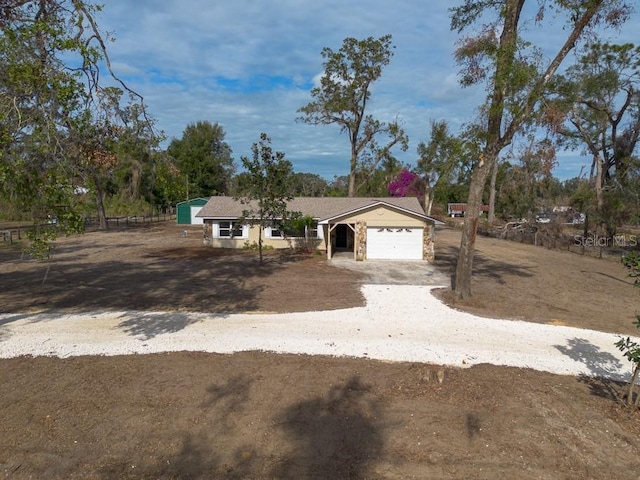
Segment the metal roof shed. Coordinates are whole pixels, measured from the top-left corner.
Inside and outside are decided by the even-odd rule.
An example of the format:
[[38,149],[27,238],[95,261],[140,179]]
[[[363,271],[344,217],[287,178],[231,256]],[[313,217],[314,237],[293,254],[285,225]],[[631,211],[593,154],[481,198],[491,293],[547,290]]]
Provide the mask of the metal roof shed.
[[177,224],[182,224],[186,225],[191,224],[203,224],[203,219],[196,216],[209,199],[203,197],[200,197],[177,203],[176,208],[176,214]]

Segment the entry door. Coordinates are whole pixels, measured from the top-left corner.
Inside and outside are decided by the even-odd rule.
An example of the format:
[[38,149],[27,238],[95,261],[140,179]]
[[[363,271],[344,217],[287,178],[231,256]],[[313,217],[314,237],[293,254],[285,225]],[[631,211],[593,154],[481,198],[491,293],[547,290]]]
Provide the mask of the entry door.
[[339,249],[344,249],[348,248],[348,233],[349,227],[345,224],[338,224],[335,229],[335,235],[336,241],[335,246]]

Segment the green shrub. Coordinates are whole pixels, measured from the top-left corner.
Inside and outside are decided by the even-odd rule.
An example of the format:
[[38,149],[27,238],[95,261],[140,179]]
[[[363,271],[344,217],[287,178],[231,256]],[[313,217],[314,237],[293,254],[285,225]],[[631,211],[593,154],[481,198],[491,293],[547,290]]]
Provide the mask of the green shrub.
[[[633,365],[633,371],[629,386],[627,397],[627,405],[640,406],[640,394],[637,394],[634,401],[634,394],[636,385],[640,376],[640,344],[629,337],[619,339],[615,345]],[[633,251],[622,258],[622,262],[629,272],[628,275],[633,278],[635,286],[640,286],[640,253]],[[637,315],[634,324],[640,330],[640,315]]]
[[[257,251],[259,250],[259,246],[257,242],[253,242],[245,241],[243,246],[242,249],[245,250]],[[265,250],[273,250],[274,248],[273,246],[269,245],[264,245],[263,243],[262,249]]]

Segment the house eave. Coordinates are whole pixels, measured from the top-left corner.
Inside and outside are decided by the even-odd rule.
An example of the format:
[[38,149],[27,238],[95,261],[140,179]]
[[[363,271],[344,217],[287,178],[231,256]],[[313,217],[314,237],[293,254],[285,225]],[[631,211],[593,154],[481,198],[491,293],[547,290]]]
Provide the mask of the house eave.
[[423,214],[382,201],[378,201],[361,207],[350,210],[322,219],[317,220],[319,225],[327,225],[333,222],[337,219],[354,215],[367,210],[382,206],[420,219],[434,223],[434,225],[443,225],[444,223],[438,220]]
[[195,197],[188,200],[179,202],[176,203],[176,206],[189,203],[194,201],[195,200],[202,200],[206,202],[208,202],[210,198],[211,197]]

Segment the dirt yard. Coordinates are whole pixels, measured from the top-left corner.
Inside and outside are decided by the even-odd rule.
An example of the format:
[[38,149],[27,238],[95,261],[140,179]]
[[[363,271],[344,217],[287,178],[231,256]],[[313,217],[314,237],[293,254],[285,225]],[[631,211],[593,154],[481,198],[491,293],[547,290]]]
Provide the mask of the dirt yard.
[[[527,370],[483,365],[467,369],[355,359],[298,356],[251,352],[229,355],[186,353],[113,357],[0,359],[0,474],[6,478],[253,479],[433,478],[470,479],[640,479],[640,416],[620,405],[624,386],[598,379],[565,377]],[[259,266],[256,252],[222,252],[200,246],[199,229],[184,230],[171,222],[61,239],[48,262],[22,259],[18,248],[0,248],[0,311],[185,310],[209,312],[280,312],[360,306],[362,274],[328,265],[321,256],[268,253],[265,263]],[[483,315],[638,334],[632,324],[640,298],[619,263],[479,237],[473,301],[455,306]],[[437,267],[450,272],[459,242],[459,232],[443,229],[437,237]]]
[[[441,291],[438,296],[447,303],[463,310],[489,317],[522,319],[529,321],[577,327],[609,332],[636,335],[640,333],[633,323],[636,313],[640,313],[640,288],[636,288],[618,258],[603,260],[566,251],[550,250],[546,248],[486,237],[478,237],[472,284],[473,299],[457,305],[453,302],[450,290]],[[451,274],[455,272],[455,264],[460,241],[460,232],[448,229],[438,231],[436,264],[442,270]]]

